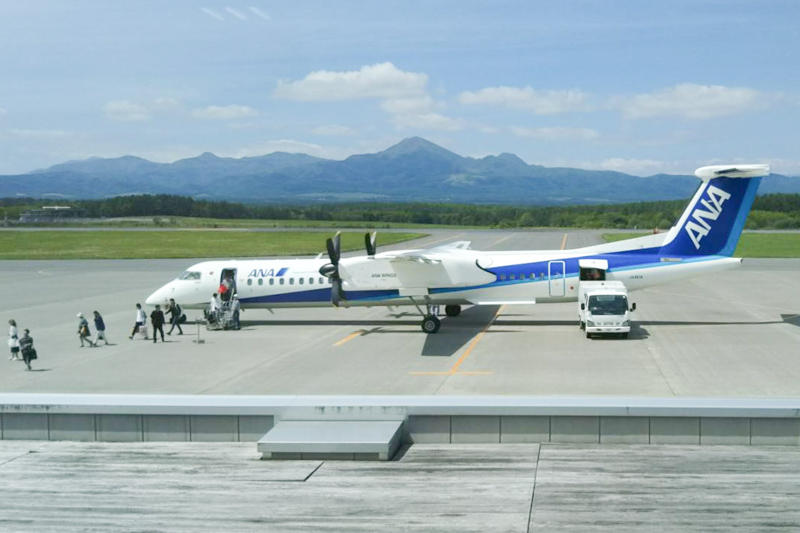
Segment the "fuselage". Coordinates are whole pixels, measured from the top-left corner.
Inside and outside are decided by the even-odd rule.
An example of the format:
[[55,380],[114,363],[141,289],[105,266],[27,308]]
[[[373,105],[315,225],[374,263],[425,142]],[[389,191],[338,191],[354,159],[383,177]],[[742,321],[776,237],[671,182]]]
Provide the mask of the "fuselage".
[[[411,305],[415,303],[460,305],[493,301],[541,303],[575,301],[578,295],[579,261],[588,259],[608,261],[606,279],[623,281],[628,289],[632,290],[737,266],[742,260],[725,256],[677,257],[666,258],[658,254],[658,248],[613,251],[613,244],[571,250],[488,252],[461,250],[447,254],[474,266],[482,281],[478,284],[455,287],[451,285],[428,287],[424,296],[411,298],[399,288],[387,261],[380,261],[381,253],[369,267],[370,283],[343,282],[343,306]],[[209,260],[192,265],[178,277],[155,291],[146,301],[147,305],[163,304],[171,298],[186,308],[204,308],[220,284],[223,273],[233,273],[235,288],[243,308],[322,307],[331,306],[331,281],[319,273],[319,269],[329,261],[323,259]],[[345,258],[341,260],[343,270],[355,261],[364,264],[364,258]]]

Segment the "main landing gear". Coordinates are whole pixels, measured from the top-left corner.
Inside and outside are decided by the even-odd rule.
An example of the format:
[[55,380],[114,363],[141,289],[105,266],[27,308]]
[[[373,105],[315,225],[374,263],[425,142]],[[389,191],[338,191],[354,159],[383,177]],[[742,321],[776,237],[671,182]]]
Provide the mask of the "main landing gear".
[[458,316],[461,312],[461,306],[459,305],[446,305],[445,308],[445,312],[448,317],[454,317]]
[[[426,310],[424,313],[419,305],[411,299],[423,318],[421,325],[422,331],[428,334],[437,333],[441,326],[441,321],[438,317],[439,310],[439,306],[437,305],[426,304]],[[461,311],[461,305],[445,305],[445,314],[449,317],[454,317],[459,315]]]

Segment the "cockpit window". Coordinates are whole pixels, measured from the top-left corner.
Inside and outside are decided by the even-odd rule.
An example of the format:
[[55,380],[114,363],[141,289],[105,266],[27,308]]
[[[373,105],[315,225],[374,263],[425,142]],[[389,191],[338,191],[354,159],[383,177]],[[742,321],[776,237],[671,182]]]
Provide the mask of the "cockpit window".
[[178,279],[181,280],[200,280],[201,278],[201,272],[195,271],[185,271],[180,275]]

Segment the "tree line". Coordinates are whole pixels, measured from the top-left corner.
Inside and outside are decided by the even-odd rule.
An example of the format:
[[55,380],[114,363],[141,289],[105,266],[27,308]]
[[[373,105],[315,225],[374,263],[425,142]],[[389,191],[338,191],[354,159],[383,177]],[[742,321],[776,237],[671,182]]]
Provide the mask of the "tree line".
[[[366,225],[377,223],[397,223],[476,226],[505,228],[526,227],[637,228],[641,229],[667,228],[674,224],[686,206],[686,200],[600,205],[556,206],[519,206],[434,203],[341,203],[302,205],[249,204],[206,200],[174,195],[130,195],[97,200],[82,200],[66,202],[62,200],[36,200],[29,198],[12,198],[0,199],[0,216],[15,221],[22,211],[47,205],[69,205],[81,208],[92,218],[132,217],[196,217],[226,219],[238,219],[338,221],[362,222]],[[770,194],[757,197],[747,223],[748,229],[800,229],[800,194]]]

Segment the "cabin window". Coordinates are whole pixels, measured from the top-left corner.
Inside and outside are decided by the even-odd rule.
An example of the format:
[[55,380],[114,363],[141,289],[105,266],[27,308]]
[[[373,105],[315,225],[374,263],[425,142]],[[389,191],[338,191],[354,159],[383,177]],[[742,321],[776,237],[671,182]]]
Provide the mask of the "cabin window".
[[279,283],[280,285],[284,285],[285,281],[285,279],[283,278],[279,278]]
[[263,278],[259,278],[258,281],[258,285],[263,285]]
[[298,283],[302,285],[303,283],[304,285],[304,278],[299,278],[298,281]]
[[319,283],[322,284],[324,284],[324,278],[320,277],[319,279]]
[[269,281],[269,285],[274,285],[275,280],[273,279],[275,278],[270,278]]
[[499,279],[502,281],[506,280],[506,274],[500,274]]
[[309,284],[313,284],[314,282],[314,278],[312,277],[310,277],[308,282]]
[[515,280],[516,278],[515,279],[515,274],[510,274],[509,277],[510,280]]
[[252,279],[250,278],[248,278],[247,282],[247,286],[248,284],[249,286],[252,285]]
[[294,284],[294,279],[293,277],[289,279],[289,284],[292,285]]
[[178,279],[181,280],[200,280],[201,278],[201,273],[197,271],[185,271],[180,275]]
[[535,280],[536,278],[536,277],[535,273],[531,273],[530,272],[529,277],[531,280]]

